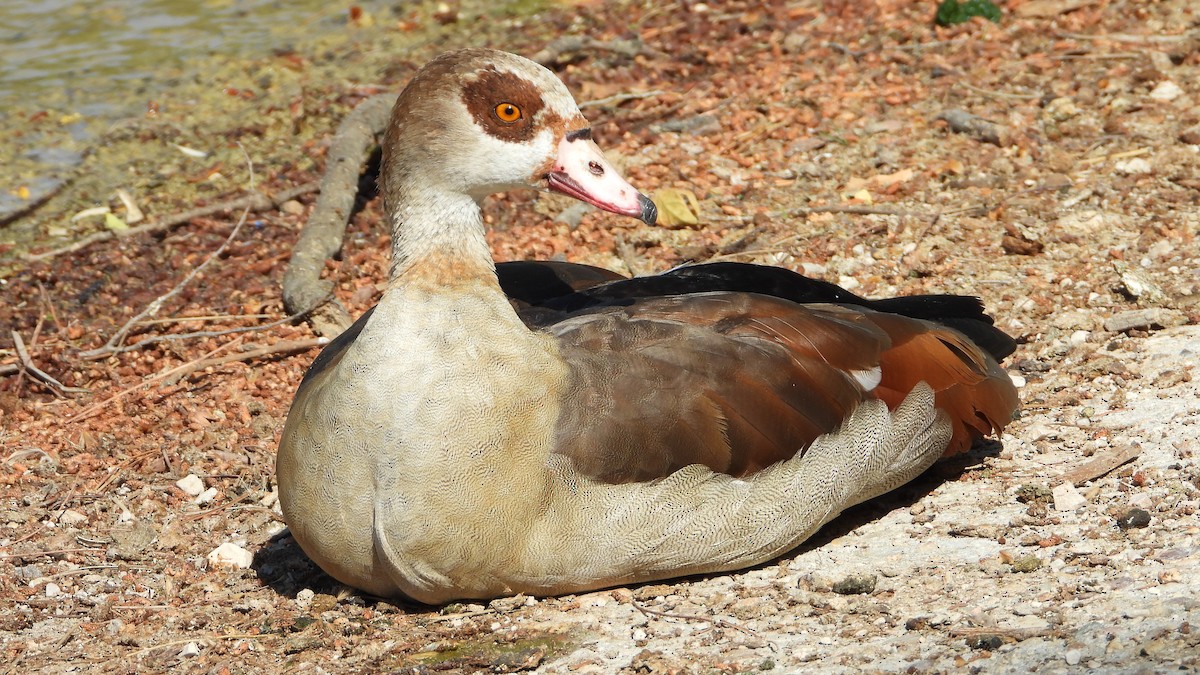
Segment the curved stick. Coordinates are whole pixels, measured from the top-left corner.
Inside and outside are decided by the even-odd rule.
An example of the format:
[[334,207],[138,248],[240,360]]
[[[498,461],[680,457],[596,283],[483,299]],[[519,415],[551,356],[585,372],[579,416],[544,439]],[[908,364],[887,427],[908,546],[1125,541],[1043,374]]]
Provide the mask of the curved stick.
[[377,143],[376,138],[384,131],[396,94],[380,94],[364,100],[343,120],[331,142],[326,170],[321,182],[319,198],[295,245],[284,277],[282,290],[285,306],[290,315],[314,309],[309,319],[316,334],[333,338],[351,324],[349,313],[331,294],[333,283],[320,277],[326,260],[340,252],[347,223],[358,191],[357,185],[367,151]]

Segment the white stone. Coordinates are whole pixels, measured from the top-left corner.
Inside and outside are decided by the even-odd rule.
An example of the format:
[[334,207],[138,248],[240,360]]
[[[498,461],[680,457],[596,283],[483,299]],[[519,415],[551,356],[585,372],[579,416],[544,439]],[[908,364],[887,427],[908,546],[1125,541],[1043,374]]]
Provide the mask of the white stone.
[[1146,510],[1151,510],[1154,506],[1152,498],[1148,493],[1140,492],[1130,497],[1128,502],[1131,507],[1140,508]]
[[207,558],[210,564],[220,566],[231,566],[241,569],[245,569],[249,568],[253,560],[253,556],[251,552],[243,548],[232,543],[225,542],[208,554]]
[[814,277],[821,277],[827,272],[827,268],[819,263],[805,262],[801,264],[801,271],[805,276]]
[[1148,174],[1152,172],[1152,166],[1146,159],[1138,157],[1125,160],[1117,161],[1114,166],[1115,170],[1119,173],[1129,175]]
[[191,658],[200,655],[200,649],[195,642],[189,642],[181,649],[178,655],[181,658]]
[[210,487],[195,497],[193,501],[198,505],[206,504],[214,500],[218,493],[217,487]]
[[47,597],[52,598],[57,597],[62,594],[61,588],[56,584],[52,582],[48,582],[45,586],[44,592]]
[[1054,438],[1058,436],[1058,432],[1055,428],[1044,422],[1040,421],[1035,421],[1026,425],[1024,436],[1028,441],[1035,441],[1047,438]]
[[184,492],[190,496],[195,497],[201,494],[205,489],[203,481],[197,476],[193,474],[189,474],[175,482],[175,485]]
[[78,511],[71,509],[67,509],[60,515],[58,520],[60,524],[67,526],[73,526],[85,523],[89,520],[88,516]]
[[1170,80],[1164,80],[1155,87],[1149,94],[1150,98],[1161,101],[1171,101],[1185,93],[1177,84]]
[[311,589],[305,588],[296,593],[295,603],[298,608],[302,610],[306,610],[310,607],[315,596],[315,592]]
[[1082,656],[1081,650],[1077,649],[1069,649],[1064,653],[1064,658],[1067,664],[1073,666],[1077,665],[1081,662]]
[[1052,494],[1054,501],[1054,506],[1056,511],[1069,511],[1077,509],[1087,503],[1086,498],[1076,490],[1072,483],[1066,482],[1057,486],[1052,489]]

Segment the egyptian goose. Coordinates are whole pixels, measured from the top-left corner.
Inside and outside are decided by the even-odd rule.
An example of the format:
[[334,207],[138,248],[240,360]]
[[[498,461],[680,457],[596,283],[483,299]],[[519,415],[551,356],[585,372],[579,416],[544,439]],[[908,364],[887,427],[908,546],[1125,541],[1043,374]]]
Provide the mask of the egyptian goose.
[[938,458],[1004,426],[1017,408],[1015,389],[996,361],[1012,350],[1012,340],[994,328],[975,298],[932,296],[871,301],[779,268],[728,264],[682,268],[660,276],[628,280],[598,268],[564,263],[492,263],[478,203],[493,192],[527,186],[561,192],[608,211],[654,222],[656,209],[605,161],[569,91],[551,72],[523,58],[486,49],[443,54],[420,70],[398,97],[384,141],[380,183],[394,240],[390,280],[379,303],[320,353],[297,391],[279,446],[277,468],[280,505],[292,534],[306,554],[335,579],[379,596],[401,596],[425,603],[516,594],[559,594],[683,575],[733,570],[766,561],[795,547],[845,508],[897,487],[921,473]]

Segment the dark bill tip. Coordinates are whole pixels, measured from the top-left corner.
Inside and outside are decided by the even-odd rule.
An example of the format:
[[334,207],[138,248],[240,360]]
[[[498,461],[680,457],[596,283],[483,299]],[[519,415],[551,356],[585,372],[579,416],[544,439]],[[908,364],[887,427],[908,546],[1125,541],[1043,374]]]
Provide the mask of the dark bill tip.
[[639,219],[647,225],[655,225],[658,215],[656,206],[652,200],[644,195],[639,193],[638,198],[640,209]]

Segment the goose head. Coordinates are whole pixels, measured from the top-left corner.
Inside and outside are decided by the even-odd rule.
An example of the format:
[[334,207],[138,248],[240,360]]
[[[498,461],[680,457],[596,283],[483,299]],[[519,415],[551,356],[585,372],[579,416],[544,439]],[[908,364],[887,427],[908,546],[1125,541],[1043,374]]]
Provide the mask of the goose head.
[[518,188],[532,188],[562,193],[609,212],[638,218],[651,225],[656,218],[655,205],[620,176],[593,141],[589,124],[564,84],[551,71],[525,58],[499,51],[474,49],[445,53],[420,70],[398,97],[384,140],[384,156],[381,171],[382,190],[389,209],[400,212],[411,202],[466,195],[477,203],[490,193]]

